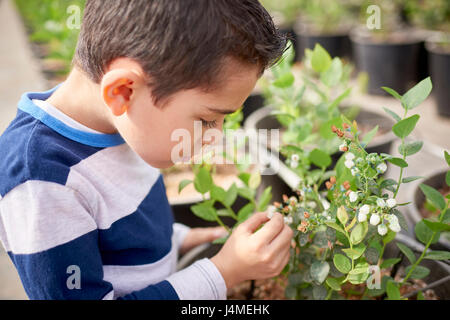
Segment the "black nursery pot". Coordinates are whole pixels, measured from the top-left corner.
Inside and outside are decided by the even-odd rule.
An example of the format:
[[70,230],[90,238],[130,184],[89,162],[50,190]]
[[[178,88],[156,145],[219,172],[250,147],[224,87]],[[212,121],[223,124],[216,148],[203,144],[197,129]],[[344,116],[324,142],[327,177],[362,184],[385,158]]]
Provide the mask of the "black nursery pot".
[[368,90],[370,94],[383,95],[388,95],[381,87],[384,86],[391,88],[403,95],[418,79],[418,70],[421,41],[417,40],[413,40],[405,43],[376,43],[360,39],[356,37],[351,37],[353,49],[353,56],[356,61],[357,68],[361,71],[367,72],[369,77],[369,85]]
[[315,45],[319,44],[326,50],[327,50],[331,57],[338,57],[350,59],[352,55],[351,44],[348,34],[322,35],[314,35],[303,33],[298,35],[297,50],[300,53],[298,58],[301,59],[306,48],[307,49],[314,49]]
[[242,109],[243,115],[243,121],[245,121],[250,115],[251,114],[257,110],[263,107],[265,103],[265,100],[262,94],[258,93],[255,92],[250,95],[244,103],[244,108]]
[[438,109],[438,113],[443,116],[450,117],[450,53],[436,50],[431,44],[427,44],[429,66],[431,78],[433,82],[433,92],[437,105]]

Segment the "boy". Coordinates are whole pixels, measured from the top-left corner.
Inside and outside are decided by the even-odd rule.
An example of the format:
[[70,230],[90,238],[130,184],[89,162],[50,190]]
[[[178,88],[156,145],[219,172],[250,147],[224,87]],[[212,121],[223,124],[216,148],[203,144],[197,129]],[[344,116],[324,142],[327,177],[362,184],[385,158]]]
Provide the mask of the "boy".
[[277,31],[269,15],[257,0],[118,0],[107,2],[100,0],[88,0],[74,60],[74,67],[66,82],[48,92],[23,94],[17,115],[0,139],[0,148],[4,155],[0,161],[0,239],[18,271],[29,299],[226,299],[226,290],[245,280],[267,278],[277,275],[287,263],[292,232],[279,214],[269,221],[264,213],[256,213],[236,229],[218,254],[210,259],[204,259],[183,270],[175,272],[178,251],[186,251],[200,243],[210,241],[221,236],[218,229],[191,229],[174,223],[159,168],[171,167],[172,132],[179,128],[194,131],[194,121],[202,121],[205,127],[221,128],[225,115],[238,109],[251,92],[262,72],[282,55],[286,45],[285,40]]

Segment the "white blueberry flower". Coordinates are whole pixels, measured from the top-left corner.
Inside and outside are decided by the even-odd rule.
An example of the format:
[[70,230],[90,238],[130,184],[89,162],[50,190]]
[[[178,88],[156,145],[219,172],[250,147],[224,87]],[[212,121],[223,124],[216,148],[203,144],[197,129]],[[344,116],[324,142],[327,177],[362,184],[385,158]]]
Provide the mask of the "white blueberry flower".
[[358,168],[354,167],[352,169],[351,167],[351,172],[352,176],[355,176],[360,173],[360,170]]
[[347,160],[351,160],[355,159],[355,155],[353,153],[349,152],[350,153],[346,153],[345,158]]
[[323,199],[321,200],[323,208],[326,210],[328,210],[330,208],[330,204],[327,200]]
[[291,157],[291,161],[296,162],[300,161],[299,160],[299,156],[297,154],[293,154]]
[[390,223],[389,226],[390,229],[395,232],[400,232],[401,230],[401,228],[399,224],[397,223]]
[[310,208],[315,209],[317,206],[317,204],[313,201],[309,201],[307,204]]
[[284,223],[287,224],[292,224],[293,220],[294,219],[290,216],[286,217],[284,217]]
[[384,199],[380,198],[378,198],[376,202],[377,204],[377,206],[382,207],[380,208],[386,207],[386,203]]
[[329,214],[326,219],[329,221],[333,219],[332,218]]
[[359,222],[363,222],[367,220],[367,214],[364,214],[366,213],[360,211],[358,215],[358,220]]
[[355,166],[354,162],[351,160],[346,160],[344,164],[348,169],[350,169]]
[[323,211],[322,214],[323,217],[327,217],[328,216],[328,212],[327,211]]
[[386,220],[391,224],[399,224],[399,221],[397,216],[393,214],[390,214],[386,216]]
[[349,198],[350,202],[356,202],[358,199],[358,195],[357,193],[352,191],[351,193],[350,191]]
[[269,207],[268,205],[267,214],[267,218],[272,219],[272,218],[274,215],[276,211],[276,207],[272,205],[270,205]]
[[378,226],[378,233],[382,236],[384,236],[388,231],[388,227],[387,229],[386,225],[382,224]]
[[359,210],[360,213],[367,215],[370,211],[371,208],[370,205],[365,204],[365,205],[362,206]]
[[380,220],[380,216],[377,214],[372,214],[370,220],[370,224],[375,226],[379,224],[381,219]]
[[382,173],[386,172],[387,168],[387,165],[383,162],[384,163],[380,163],[377,167],[377,171],[380,173]]
[[391,208],[395,207],[397,204],[396,200],[392,198],[393,199],[388,199],[386,202],[388,207]]

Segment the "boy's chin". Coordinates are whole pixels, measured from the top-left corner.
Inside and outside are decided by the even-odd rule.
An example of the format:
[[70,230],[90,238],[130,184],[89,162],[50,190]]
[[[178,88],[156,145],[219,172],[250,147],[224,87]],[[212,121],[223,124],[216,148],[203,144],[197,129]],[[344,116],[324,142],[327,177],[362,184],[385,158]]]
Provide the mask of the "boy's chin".
[[155,168],[160,169],[166,169],[171,167],[175,164],[171,161],[147,161],[148,164]]

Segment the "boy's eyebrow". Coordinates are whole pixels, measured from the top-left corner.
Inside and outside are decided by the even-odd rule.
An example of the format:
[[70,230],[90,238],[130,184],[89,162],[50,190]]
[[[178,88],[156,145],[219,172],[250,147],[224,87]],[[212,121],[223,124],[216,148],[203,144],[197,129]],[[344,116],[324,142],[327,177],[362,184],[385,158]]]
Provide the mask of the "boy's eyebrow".
[[218,108],[207,106],[206,107],[211,111],[217,113],[226,115],[231,114],[237,111],[235,110],[225,110]]

